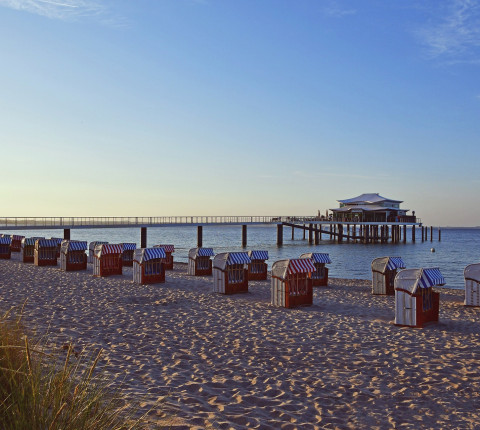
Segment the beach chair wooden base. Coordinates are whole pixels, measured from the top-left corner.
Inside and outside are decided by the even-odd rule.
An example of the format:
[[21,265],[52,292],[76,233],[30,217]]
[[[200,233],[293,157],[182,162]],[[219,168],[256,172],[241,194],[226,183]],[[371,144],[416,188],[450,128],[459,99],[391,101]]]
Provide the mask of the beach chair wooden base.
[[0,259],[11,259],[11,252],[7,252],[9,253],[0,253]]
[[57,259],[44,259],[34,258],[34,264],[37,266],[57,266]]
[[245,277],[245,279],[243,282],[239,283],[230,283],[226,282],[225,285],[225,290],[224,294],[227,295],[242,293],[248,293],[248,281]]

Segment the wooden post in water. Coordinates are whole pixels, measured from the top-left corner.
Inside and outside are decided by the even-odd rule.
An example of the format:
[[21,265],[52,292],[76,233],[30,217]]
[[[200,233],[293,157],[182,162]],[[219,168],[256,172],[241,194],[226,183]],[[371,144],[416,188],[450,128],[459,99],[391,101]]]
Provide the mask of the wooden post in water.
[[314,226],[315,231],[314,232],[314,241],[315,245],[318,245],[319,243],[319,237],[318,226],[316,223]]
[[64,240],[70,240],[70,229],[64,229]]
[[340,244],[343,240],[343,224],[339,224],[338,227],[338,241]]
[[433,226],[430,226],[430,240],[432,243],[433,239]]
[[422,224],[421,231],[422,235],[421,233],[422,241],[423,243],[424,241],[424,227]]
[[283,245],[283,225],[281,224],[277,224],[277,245],[279,246]]
[[412,242],[415,242],[416,237],[415,236],[415,225],[413,225],[412,228]]
[[403,238],[403,242],[406,243],[407,237],[407,227],[408,226],[404,225]]
[[199,225],[198,227],[197,225],[197,247],[202,247],[203,243],[203,226]]
[[313,242],[313,225],[311,224],[309,224],[309,244],[312,244]]
[[141,227],[141,243],[140,247],[143,248],[147,248],[147,228],[145,227]]
[[306,235],[305,224],[303,224],[303,240],[307,239],[306,238]]
[[242,247],[246,247],[247,245],[247,225],[242,225]]
[[440,243],[441,239],[441,229],[439,226],[438,231],[438,240]]
[[294,240],[294,233],[295,229],[293,225],[291,228],[291,239]]

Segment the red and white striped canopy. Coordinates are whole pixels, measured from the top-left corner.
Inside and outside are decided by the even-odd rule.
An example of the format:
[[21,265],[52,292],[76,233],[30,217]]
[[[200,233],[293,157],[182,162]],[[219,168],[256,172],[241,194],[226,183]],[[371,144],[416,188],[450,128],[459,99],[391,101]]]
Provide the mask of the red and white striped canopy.
[[174,252],[174,245],[172,244],[163,244],[161,245],[156,245],[153,247],[158,248],[164,248],[165,252],[169,252],[170,253]]
[[288,270],[288,274],[305,273],[311,272],[315,272],[316,270],[314,263],[311,259],[304,258],[302,259],[290,259],[289,261]]
[[121,244],[100,244],[102,245],[97,245],[94,252],[97,257],[99,257],[103,255],[112,254],[122,254],[123,252],[123,245]]

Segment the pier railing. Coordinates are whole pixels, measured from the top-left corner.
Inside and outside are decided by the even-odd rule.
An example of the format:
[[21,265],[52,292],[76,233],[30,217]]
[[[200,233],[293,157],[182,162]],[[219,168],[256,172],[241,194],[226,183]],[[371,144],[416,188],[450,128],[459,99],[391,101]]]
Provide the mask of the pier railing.
[[317,217],[301,216],[191,216],[164,216],[162,217],[8,217],[0,218],[0,228],[49,228],[110,226],[115,227],[123,226],[127,227],[138,226],[175,225],[224,224],[276,224],[284,222],[311,222],[318,221]]

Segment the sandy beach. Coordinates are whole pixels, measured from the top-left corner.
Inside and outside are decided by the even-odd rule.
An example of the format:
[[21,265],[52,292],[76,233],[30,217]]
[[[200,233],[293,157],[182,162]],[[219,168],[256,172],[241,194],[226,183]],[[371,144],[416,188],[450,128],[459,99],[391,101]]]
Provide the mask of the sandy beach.
[[270,305],[270,281],[251,281],[248,294],[225,296],[212,293],[212,277],[188,277],[185,264],[175,263],[175,271],[168,271],[165,284],[142,286],[132,283],[132,268],[125,268],[122,276],[93,278],[91,264],[85,272],[63,272],[57,267],[41,267],[20,263],[20,254],[14,254],[11,261],[0,260],[0,312],[25,303],[24,316],[26,326],[41,335],[48,332],[49,345],[61,353],[63,344],[71,342],[77,350],[86,345],[105,349],[101,366],[124,383],[126,397],[141,401],[144,411],[150,408],[149,421],[169,428],[268,429],[400,428],[405,429],[480,428],[480,329],[480,309],[463,307],[463,291],[440,288],[440,322],[420,329],[394,327],[394,297],[372,296],[370,280],[331,279],[328,287],[314,288],[314,306],[288,310]]

